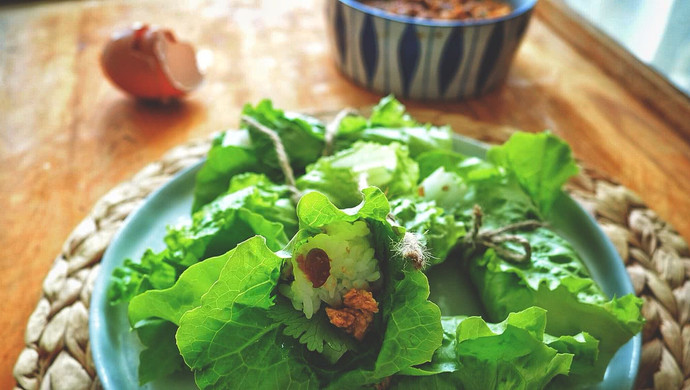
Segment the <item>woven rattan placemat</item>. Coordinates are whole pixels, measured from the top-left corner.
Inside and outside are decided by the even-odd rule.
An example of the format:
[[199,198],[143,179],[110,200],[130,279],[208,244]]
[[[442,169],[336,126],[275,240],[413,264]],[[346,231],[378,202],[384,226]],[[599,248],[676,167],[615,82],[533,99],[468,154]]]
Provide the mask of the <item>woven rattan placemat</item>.
[[[210,145],[210,139],[190,143],[173,149],[160,160],[147,166],[129,181],[118,185],[98,201],[86,219],[81,222],[68,238],[44,281],[42,296],[28,322],[25,337],[26,346],[18,358],[13,372],[19,389],[41,389],[72,390],[101,388],[91,357],[88,328],[88,311],[92,289],[102,255],[125,218],[144,201],[147,196],[183,169],[193,164],[205,155]],[[641,362],[636,388],[690,389],[690,261],[687,243],[636,196],[629,190],[585,169],[568,187],[570,194],[595,216],[603,230],[611,239],[625,263],[637,294],[644,298],[643,313],[647,321],[644,327]],[[504,128],[497,128],[494,133],[482,138],[502,142],[510,133]],[[468,122],[468,134],[491,131],[490,125]]]

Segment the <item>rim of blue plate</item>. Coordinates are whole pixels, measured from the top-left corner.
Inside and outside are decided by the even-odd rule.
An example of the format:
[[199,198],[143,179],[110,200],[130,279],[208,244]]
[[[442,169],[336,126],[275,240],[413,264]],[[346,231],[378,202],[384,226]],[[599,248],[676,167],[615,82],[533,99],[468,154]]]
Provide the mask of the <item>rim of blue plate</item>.
[[105,355],[106,350],[111,346],[110,340],[106,340],[102,337],[94,337],[94,335],[101,335],[105,332],[108,325],[106,321],[108,310],[114,310],[115,306],[111,306],[107,297],[108,284],[114,268],[121,264],[109,260],[117,250],[115,243],[117,243],[130,233],[131,228],[130,223],[140,218],[139,216],[147,213],[147,205],[165,198],[167,193],[173,190],[174,186],[179,184],[180,178],[193,173],[196,177],[196,173],[207,158],[201,158],[200,160],[174,174],[170,179],[150,193],[124,220],[119,228],[112,238],[103,254],[100,269],[95,281],[90,302],[88,326],[92,357],[97,375],[104,389],[120,389],[117,377],[109,373],[107,364],[110,360]]
[[377,17],[397,22],[426,26],[437,27],[453,27],[476,26],[488,25],[516,18],[526,13],[534,8],[538,0],[527,0],[523,2],[515,8],[507,15],[496,18],[473,20],[463,20],[449,21],[421,18],[417,18],[395,14],[373,7],[365,5],[358,0],[337,0],[341,3],[359,11]]

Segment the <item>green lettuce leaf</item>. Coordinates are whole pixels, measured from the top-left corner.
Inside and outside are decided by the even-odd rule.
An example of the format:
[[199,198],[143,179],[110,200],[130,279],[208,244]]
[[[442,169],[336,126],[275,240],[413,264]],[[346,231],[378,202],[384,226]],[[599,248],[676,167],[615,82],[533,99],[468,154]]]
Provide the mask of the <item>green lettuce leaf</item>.
[[380,102],[373,108],[369,120],[370,127],[376,126],[396,128],[413,126],[419,124],[406,111],[405,107],[396,99],[391,95],[382,98]]
[[495,228],[529,219],[540,219],[539,211],[529,195],[524,192],[517,182],[508,175],[494,167],[487,167],[484,162],[474,164],[472,160],[467,161],[449,172],[443,167],[439,168],[421,182],[419,186],[422,200],[433,201],[447,212],[455,215],[457,219],[471,224],[474,205],[479,205],[483,211],[483,228]]
[[401,269],[392,277],[388,278],[386,291],[380,300],[383,316],[382,340],[378,354],[372,353],[364,354],[355,360],[356,365],[348,367],[347,362],[343,365],[348,369],[331,375],[326,382],[331,389],[348,389],[380,383],[386,378],[417,365],[430,361],[435,351],[440,347],[443,335],[440,320],[440,311],[436,305],[428,300],[429,289],[427,277],[418,270]]
[[185,312],[199,306],[201,297],[216,281],[226,261],[225,256],[218,256],[193,265],[186,270],[172,287],[166,289],[146,291],[134,297],[130,302],[128,308],[128,314],[131,325],[136,328],[138,323],[149,318],[156,318],[169,321],[175,325],[179,325],[180,319]]
[[549,388],[554,389],[558,389],[576,386],[576,384],[582,384],[591,382],[590,376],[597,375],[596,362],[599,356],[599,341],[585,331],[573,336],[566,335],[557,337],[545,334],[544,339],[547,344],[561,353],[573,354],[573,360],[570,371],[567,377],[559,376],[549,383]]
[[238,243],[257,234],[266,237],[267,243],[273,250],[279,250],[288,243],[286,232],[293,233],[298,227],[294,208],[288,198],[289,194],[287,187],[271,183],[265,176],[257,174],[242,174],[234,177],[227,192],[193,214],[191,221],[168,227],[168,231],[165,238],[166,249],[158,253],[147,250],[138,264],[129,259],[114,271],[109,291],[109,299],[111,303],[126,302],[142,292],[153,289],[164,289],[172,286],[182,272],[189,266],[207,258],[219,255],[231,249]]
[[444,261],[450,251],[466,233],[465,226],[462,221],[456,221],[454,215],[446,213],[442,208],[436,206],[435,201],[423,201],[413,198],[399,198],[391,201],[391,212],[399,223],[409,232],[415,232],[420,241],[429,251],[430,259],[429,264],[433,265]]
[[369,142],[357,142],[351,148],[339,151],[335,155],[321,158],[314,164],[307,169],[307,173],[297,180],[297,187],[304,191],[318,191],[327,195],[334,204],[339,207],[350,207],[356,205],[361,200],[360,185],[363,180],[367,186],[377,186],[390,198],[414,192],[417,186],[418,170],[416,162],[409,158],[407,148],[399,144],[382,145]]
[[416,160],[418,164],[420,173],[420,181],[426,178],[439,168],[443,167],[445,171],[453,172],[459,167],[461,163],[467,159],[467,157],[459,153],[449,150],[439,150],[434,150],[422,153],[421,155],[417,156]]
[[[270,100],[263,100],[254,107],[248,104],[244,106],[242,115],[251,117],[263,125],[275,131],[279,136],[288,155],[289,160],[296,176],[303,174],[307,165],[311,164],[321,156],[324,148],[324,137],[325,127],[319,120],[305,115],[288,112],[275,108]],[[271,179],[279,181],[284,177],[280,168],[274,144],[267,135],[248,124],[243,124],[243,127],[248,129],[252,144],[252,148],[261,168],[261,172],[266,173]]]
[[569,353],[561,353],[545,343],[546,312],[542,309],[534,307],[520,312],[510,314],[503,322],[496,324],[488,324],[480,317],[444,317],[443,322],[444,341],[442,347],[438,349],[430,363],[402,372],[408,376],[400,376],[394,381],[396,388],[453,388],[476,389],[531,389],[544,388],[555,376],[568,374],[574,356]]
[[157,253],[148,248],[138,263],[130,259],[125,259],[122,265],[113,270],[107,292],[108,300],[110,304],[117,304],[130,301],[133,297],[142,292],[152,289],[162,289],[171,286],[175,281],[177,277],[177,273],[176,269],[165,261],[168,254],[167,250]]
[[543,215],[548,215],[556,199],[561,194],[561,188],[573,175],[577,174],[579,170],[572,156],[571,150],[568,144],[549,132],[535,134],[516,132],[504,145],[492,147],[486,155],[489,161],[503,167],[514,174],[520,184],[532,198]]
[[249,135],[245,129],[240,131],[229,131],[221,133],[214,138],[205,162],[197,174],[194,190],[194,199],[192,211],[196,211],[226,191],[231,178],[238,173],[258,170],[257,159],[250,147]]
[[391,272],[394,276],[388,276],[389,292],[386,296],[387,300],[383,302],[383,307],[390,309],[384,311],[384,320],[387,324],[381,349],[375,363],[373,375],[377,378],[384,378],[394,374],[406,368],[429,361],[435,350],[440,346],[442,337],[442,330],[440,322],[440,310],[436,305],[428,300],[429,292],[428,278],[423,273],[406,267],[396,272]]
[[233,178],[229,191],[193,214],[191,223],[180,224],[170,230],[165,239],[169,249],[175,249],[177,258],[182,258],[181,264],[190,265],[201,259],[222,254],[238,243],[256,234],[260,234],[267,238],[267,244],[275,250],[282,248],[288,241],[286,230],[294,232],[296,228],[296,220],[293,207],[288,198],[289,193],[286,187],[273,184],[262,175],[244,174]]
[[467,194],[468,189],[466,184],[460,176],[453,172],[448,172],[442,167],[435,171],[421,182],[418,188],[417,193],[423,200],[432,201],[446,212],[450,214],[458,210],[463,210],[461,206],[458,206],[458,201]]
[[[503,145],[491,147],[487,154],[488,162],[473,158],[468,158],[451,151],[435,151],[424,153],[419,157],[420,177],[424,179],[420,185],[424,189],[425,199],[434,200],[449,212],[459,210],[469,216],[474,204],[479,204],[491,219],[493,214],[504,224],[532,218],[540,219],[549,213],[556,199],[562,195],[561,186],[579,170],[567,143],[550,133],[540,133],[536,134],[517,132]],[[448,193],[429,191],[436,188],[449,188]]]
[[201,297],[216,281],[227,260],[225,256],[218,256],[193,265],[183,272],[175,284],[167,289],[146,291],[134,297],[129,303],[128,312],[130,323],[146,348],[140,353],[139,368],[139,383],[143,384],[159,378],[163,378],[181,367],[186,368],[175,341],[175,334],[181,318],[184,313],[201,305]]
[[491,163],[476,157],[469,157],[451,150],[433,150],[421,154],[416,159],[420,168],[420,180],[424,180],[441,167],[447,172],[454,172],[464,179],[470,181],[480,180],[491,176],[501,175],[500,168]]
[[175,334],[177,327],[173,324],[167,321],[161,320],[151,320],[141,325],[137,330],[137,334],[141,342],[145,347],[140,353],[139,359],[138,374],[139,385],[143,385],[153,380],[160,378],[164,378],[176,372],[185,370],[187,369],[175,343]]
[[[575,335],[583,331],[600,340],[598,357],[592,366],[578,371],[587,373],[577,378],[592,383],[601,380],[610,360],[618,349],[642,329],[643,319],[640,312],[642,300],[631,294],[610,300],[593,281],[576,253],[566,241],[547,229],[542,228],[529,232],[518,233],[530,242],[532,249],[532,260],[525,265],[511,263],[501,258],[491,249],[470,260],[471,277],[479,292],[490,320],[505,317],[508,313],[534,306],[542,307],[548,311],[547,333],[556,336]],[[569,377],[565,382],[572,384]]]
[[375,187],[370,187],[362,190],[360,195],[361,203],[354,207],[345,209],[340,209],[331,202],[324,194],[317,192],[312,192],[308,193],[301,198],[297,206],[297,212],[299,220],[300,228],[312,232],[319,232],[322,227],[336,221],[340,221],[353,222],[359,219],[367,219],[384,222],[390,210],[390,206],[386,197],[381,190]]
[[356,134],[368,128],[377,127],[398,128],[416,126],[420,124],[410,116],[403,105],[391,95],[385,97],[373,108],[369,119],[359,116],[346,116],[341,122],[339,130],[339,134]]
[[452,149],[452,131],[449,126],[438,127],[420,123],[411,118],[406,112],[404,106],[392,96],[386,96],[373,109],[369,119],[359,116],[348,116],[341,121],[335,141],[336,151],[348,148],[355,142],[360,140],[384,144],[396,142],[407,146],[411,156],[415,157],[426,151],[442,149],[448,150]]
[[196,384],[202,389],[215,388],[286,388],[291,387],[318,388],[318,381],[306,363],[298,343],[291,338],[283,336],[280,329],[281,323],[274,321],[268,314],[268,310],[275,305],[273,292],[277,284],[283,259],[274,254],[267,246],[263,237],[254,237],[242,243],[224,256],[226,262],[217,280],[202,297],[200,306],[187,312],[182,316],[176,336],[178,346],[185,361],[194,372]]
[[139,380],[141,384],[166,376],[179,369],[181,363],[181,367],[186,368],[175,341],[175,334],[182,316],[188,311],[201,306],[201,298],[219,278],[220,273],[227,261],[227,256],[218,256],[193,265],[183,272],[175,284],[170,288],[159,290],[148,290],[134,297],[129,303],[128,312],[130,323],[146,348],[140,353]]
[[[298,230],[298,225],[295,207],[290,198],[291,194],[287,186],[275,184],[269,180],[265,175],[258,174],[247,173],[234,176],[230,183],[230,187],[226,192],[228,195],[245,190],[252,193],[243,199],[244,204],[242,206],[262,216],[272,222],[280,223],[284,229],[287,238],[291,236]],[[274,246],[269,243],[270,248]]]
[[[197,175],[194,193],[193,211],[197,211],[204,205],[209,203],[225,191],[234,175],[244,172],[252,172],[265,173],[272,180],[279,182],[283,180],[283,173],[279,166],[274,144],[268,136],[248,124],[243,124],[241,132],[229,131],[222,133],[215,138],[204,164]],[[244,106],[242,115],[250,117],[265,126],[277,132],[287,152],[291,165],[297,177],[303,173],[307,165],[313,163],[321,154],[324,147],[324,125],[316,119],[308,116],[287,112],[274,108],[270,100],[263,100],[255,106],[248,104]]]

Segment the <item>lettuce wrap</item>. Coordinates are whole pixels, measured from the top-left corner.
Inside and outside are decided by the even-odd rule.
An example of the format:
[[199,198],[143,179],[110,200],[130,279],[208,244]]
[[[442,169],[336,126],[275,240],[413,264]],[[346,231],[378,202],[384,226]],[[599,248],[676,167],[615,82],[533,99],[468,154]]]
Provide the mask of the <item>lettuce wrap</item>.
[[[387,96],[373,109],[369,119],[359,115],[344,116],[334,128],[331,155],[323,156],[328,144],[327,124],[308,116],[283,112],[267,101],[244,107],[242,130],[218,134],[197,177],[191,220],[168,227],[164,251],[147,251],[139,261],[128,259],[114,272],[109,290],[111,304],[127,303],[130,323],[143,345],[138,379],[141,385],[180,370],[191,371],[199,388],[462,388],[469,389],[556,388],[581,386],[600,381],[613,354],[641,328],[640,300],[632,295],[608,298],[596,284],[572,246],[545,224],[564,183],[578,171],[568,146],[552,134],[517,133],[505,145],[489,149],[486,161],[453,152],[450,128],[417,123],[397,100]],[[430,287],[425,271],[444,262],[454,262],[457,269],[467,274],[482,303],[484,316],[442,316],[439,307],[429,300]],[[285,148],[288,161],[282,161],[273,140],[260,127],[270,128]],[[297,180],[289,183],[286,164]]]
[[[569,377],[557,379],[563,385],[594,383],[602,379],[609,361],[620,347],[641,330],[643,322],[640,312],[642,301],[632,295],[608,298],[591,278],[581,259],[569,243],[547,227],[514,229],[511,233],[529,244],[531,251],[530,260],[519,263],[503,255],[493,248],[477,245],[470,240],[464,241],[464,262],[479,293],[488,319],[492,321],[501,321],[511,313],[535,306],[546,310],[547,318],[546,332],[554,336],[573,336],[584,331],[599,341],[598,358],[591,365],[580,365],[572,370]],[[577,170],[567,145],[550,133],[532,134],[517,133],[502,146],[491,148],[488,152],[488,163],[460,157],[453,159],[447,157],[435,159],[438,167],[421,182],[424,198],[448,205],[447,210],[470,224],[474,223],[473,208],[477,204],[482,210],[482,229],[488,232],[527,220],[543,221],[549,214],[558,196],[563,196],[561,187]],[[525,249],[516,243],[509,241],[501,246],[519,253]],[[426,157],[427,172],[434,168],[433,158]],[[432,191],[439,187],[448,188],[448,191]]]

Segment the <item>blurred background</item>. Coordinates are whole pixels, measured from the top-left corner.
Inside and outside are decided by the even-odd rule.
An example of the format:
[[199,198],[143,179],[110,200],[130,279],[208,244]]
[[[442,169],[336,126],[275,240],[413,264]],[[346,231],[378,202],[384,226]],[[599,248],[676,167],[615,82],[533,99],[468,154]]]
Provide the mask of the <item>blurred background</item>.
[[690,0],[623,0],[619,1],[597,0],[565,0],[568,6],[597,28],[604,32],[640,60],[662,74],[679,89],[683,91],[686,95],[690,94]]

